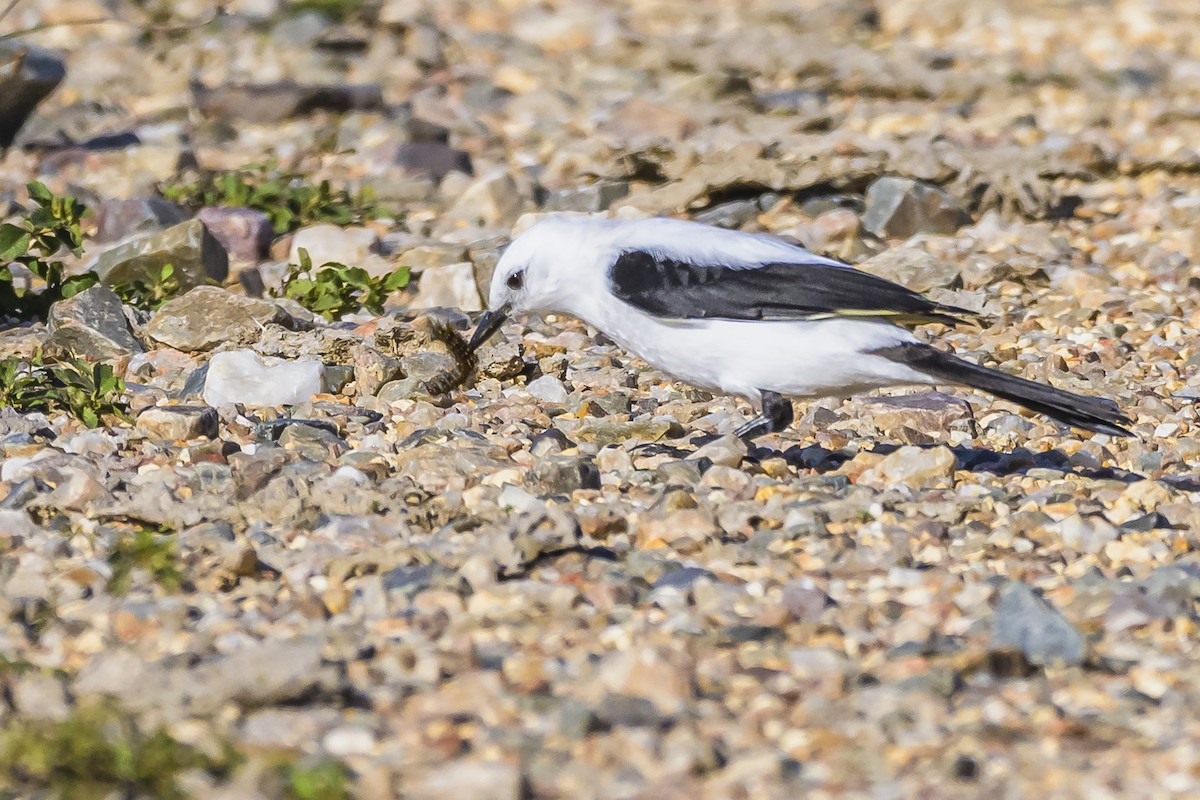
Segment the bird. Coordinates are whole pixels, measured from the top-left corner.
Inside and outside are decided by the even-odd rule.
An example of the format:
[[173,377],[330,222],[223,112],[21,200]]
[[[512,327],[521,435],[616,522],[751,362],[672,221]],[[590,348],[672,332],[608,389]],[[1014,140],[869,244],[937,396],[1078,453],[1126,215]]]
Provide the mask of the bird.
[[928,323],[964,325],[973,312],[934,301],[903,286],[770,235],[738,231],[675,218],[616,219],[584,216],[552,216],[542,219],[510,242],[498,261],[488,290],[488,304],[467,347],[473,352],[494,335],[511,315],[535,312],[571,315],[608,336],[624,349],[669,376],[708,391],[745,398],[759,413],[734,432],[745,441],[785,430],[794,420],[793,400],[849,396],[878,388],[910,385],[963,386],[981,390],[1071,426],[1113,436],[1130,436],[1131,421],[1111,399],[1077,394],[986,367],[925,343],[909,328]]

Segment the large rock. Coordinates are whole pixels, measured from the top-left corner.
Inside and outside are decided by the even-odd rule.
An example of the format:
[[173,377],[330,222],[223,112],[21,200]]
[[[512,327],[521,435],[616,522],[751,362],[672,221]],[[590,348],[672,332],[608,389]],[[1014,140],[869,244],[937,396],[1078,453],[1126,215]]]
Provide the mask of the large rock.
[[326,263],[334,262],[352,266],[363,266],[375,253],[379,244],[377,235],[368,228],[356,227],[344,228],[329,224],[320,224],[298,230],[293,236],[289,254],[290,264],[300,264],[300,249],[306,250],[314,267],[319,267]]
[[206,351],[228,342],[238,343],[255,340],[264,325],[286,321],[286,315],[275,305],[269,302],[234,294],[218,287],[201,286],[165,303],[146,326],[146,334],[156,341],[184,352]]
[[159,231],[186,221],[189,217],[180,207],[164,199],[151,197],[130,199],[106,199],[97,206],[95,214],[97,229],[96,240],[104,243],[118,241],[130,236]]
[[955,264],[914,248],[898,247],[881,253],[858,265],[859,269],[897,283],[917,292],[926,292],[932,289],[960,286],[962,282],[960,270]]
[[175,267],[175,277],[183,288],[190,288],[214,281],[221,282],[228,276],[229,258],[225,249],[200,220],[192,220],[158,232],[135,235],[101,254],[92,266],[103,282],[110,285],[137,282],[153,284],[159,280],[163,267],[169,263]]
[[0,150],[11,146],[22,126],[40,102],[55,90],[67,75],[64,61],[53,52],[19,41],[0,41]]
[[1086,639],[1058,610],[1023,583],[1011,582],[1002,592],[995,611],[990,645],[993,650],[1019,650],[1032,665],[1042,666],[1057,664],[1076,665],[1082,662],[1086,654]]
[[238,207],[208,207],[200,210],[197,216],[226,250],[233,259],[243,262],[256,262],[267,257],[275,233],[270,219],[266,213],[254,209]]
[[967,217],[951,196],[936,187],[906,178],[886,177],[877,180],[867,189],[863,228],[880,238],[907,238],[919,233],[951,234],[967,221]]
[[420,308],[454,307],[466,311],[478,311],[484,309],[479,290],[476,284],[473,266],[467,262],[426,269],[421,273],[418,283],[418,293],[413,305]]
[[73,353],[94,360],[111,360],[134,355],[144,351],[132,334],[120,300],[112,290],[105,286],[97,285],[53,305],[47,318],[51,334],[46,346],[47,351],[56,355]]
[[215,354],[210,362],[202,397],[209,406],[240,404],[250,406],[273,406],[296,405],[311,400],[314,395],[326,391],[324,364],[314,359],[288,360],[258,355],[251,350],[235,350]]

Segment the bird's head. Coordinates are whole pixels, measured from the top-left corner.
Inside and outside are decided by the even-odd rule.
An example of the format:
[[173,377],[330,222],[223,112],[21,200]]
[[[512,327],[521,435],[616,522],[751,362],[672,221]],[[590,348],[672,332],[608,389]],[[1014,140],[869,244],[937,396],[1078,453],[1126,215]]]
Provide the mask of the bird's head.
[[549,218],[538,223],[515,239],[503,253],[493,274],[488,296],[489,311],[482,318],[471,341],[472,349],[496,333],[509,315],[528,312],[563,312],[580,316],[580,298],[586,295],[584,280],[590,271],[588,232],[590,227],[585,221],[568,218]]

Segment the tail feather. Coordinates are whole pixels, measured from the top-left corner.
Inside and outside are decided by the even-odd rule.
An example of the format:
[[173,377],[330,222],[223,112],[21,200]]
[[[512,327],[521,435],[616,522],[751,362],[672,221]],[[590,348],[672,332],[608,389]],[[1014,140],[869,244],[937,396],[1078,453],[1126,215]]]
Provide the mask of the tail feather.
[[905,344],[879,350],[875,354],[906,365],[940,381],[980,389],[1066,424],[1091,431],[1117,436],[1133,436],[1124,426],[1133,423],[1111,399],[1076,394],[1014,376],[969,362],[924,344]]

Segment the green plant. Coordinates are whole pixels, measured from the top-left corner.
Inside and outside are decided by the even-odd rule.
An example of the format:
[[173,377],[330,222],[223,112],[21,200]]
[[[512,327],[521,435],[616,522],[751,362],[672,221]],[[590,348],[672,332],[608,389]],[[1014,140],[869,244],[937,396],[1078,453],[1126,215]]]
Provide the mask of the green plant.
[[68,358],[52,364],[45,364],[38,353],[30,361],[12,357],[0,360],[0,405],[7,405],[21,412],[66,413],[90,427],[98,427],[105,416],[129,420],[128,407],[123,398],[126,389],[124,381],[116,375],[111,365],[100,363],[92,364],[81,358]]
[[132,717],[106,702],[74,709],[66,719],[58,721],[9,720],[0,734],[0,784],[19,791],[18,796],[45,796],[65,798],[99,798],[109,796],[145,796],[172,800],[185,797],[177,784],[177,776],[185,770],[202,769],[219,778],[228,777],[240,760],[228,745],[219,757],[209,756],[174,739],[164,728],[143,733]]
[[173,537],[147,527],[140,527],[134,531],[123,533],[116,538],[107,560],[113,572],[107,587],[115,594],[123,594],[128,590],[134,569],[140,569],[149,574],[154,581],[168,591],[177,591],[182,583],[182,574],[179,568],[177,551]]
[[343,189],[334,189],[328,180],[315,184],[302,175],[269,164],[230,172],[205,172],[191,182],[163,185],[159,191],[165,198],[194,209],[210,206],[246,207],[258,210],[268,215],[277,234],[281,234],[315,223],[349,225],[377,217],[381,214],[368,192],[352,193]]
[[282,290],[283,296],[294,299],[306,308],[331,320],[363,307],[375,314],[381,314],[384,302],[389,294],[408,285],[411,271],[405,266],[385,276],[373,278],[363,269],[329,261],[315,270],[307,250],[300,248],[299,253],[299,264],[291,267],[284,280]]
[[[43,184],[35,181],[28,184],[28,192],[36,207],[17,223],[0,224],[0,314],[16,315],[23,318],[44,316],[54,302],[74,295],[98,282],[97,276],[90,272],[81,275],[65,276],[63,263],[55,258],[64,248],[77,256],[82,253],[83,236],[80,222],[87,208],[73,197],[53,195]],[[11,268],[12,263],[23,265],[46,285],[40,292],[17,292]]]
[[323,760],[309,765],[294,764],[284,764],[279,768],[283,779],[285,796],[291,800],[347,800],[351,797],[346,767],[338,761]]
[[173,264],[168,263],[163,266],[153,281],[136,280],[128,283],[116,283],[111,286],[112,290],[126,303],[142,309],[156,310],[166,302],[184,292]]

